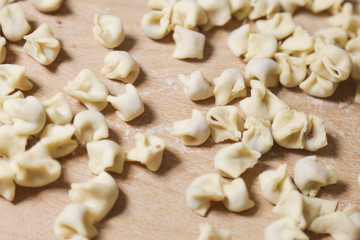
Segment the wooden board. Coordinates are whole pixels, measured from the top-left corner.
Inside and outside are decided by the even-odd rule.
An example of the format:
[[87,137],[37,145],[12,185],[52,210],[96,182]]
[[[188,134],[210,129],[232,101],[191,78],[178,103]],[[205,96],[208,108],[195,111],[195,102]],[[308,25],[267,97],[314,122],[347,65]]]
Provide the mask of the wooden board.
[[[240,26],[239,22],[233,20],[222,28],[216,28],[206,33],[205,56],[203,60],[182,61],[174,59],[171,55],[175,47],[171,36],[159,41],[154,41],[146,37],[141,31],[140,24],[142,16],[150,10],[146,4],[147,0],[66,0],[60,11],[53,14],[39,13],[27,2],[21,0],[33,29],[44,22],[48,23],[56,36],[61,42],[62,48],[58,59],[48,67],[42,66],[24,54],[22,47],[24,42],[7,44],[8,56],[5,63],[17,63],[27,67],[27,75],[35,85],[34,89],[25,95],[33,94],[42,100],[49,98],[59,91],[84,68],[89,68],[104,80],[111,94],[118,94],[124,90],[124,83],[104,79],[100,73],[104,56],[111,51],[103,47],[93,39],[91,27],[94,14],[111,14],[122,17],[126,33],[126,40],[117,50],[126,50],[141,64],[141,73],[135,85],[142,96],[146,109],[144,114],[129,123],[125,123],[118,119],[110,104],[103,112],[107,118],[110,131],[110,138],[120,143],[126,152],[135,146],[134,134],[140,132],[157,135],[165,139],[167,145],[162,166],[156,174],[137,164],[126,163],[123,174],[113,174],[121,190],[119,198],[114,208],[104,220],[96,225],[99,231],[98,240],[131,239],[140,239],[144,240],[163,239],[181,240],[198,238],[198,224],[206,222],[233,231],[233,239],[263,239],[264,228],[278,218],[271,211],[272,205],[263,198],[257,177],[262,171],[275,168],[286,162],[291,176],[296,160],[314,153],[300,150],[288,150],[275,145],[269,153],[262,156],[258,164],[242,175],[248,187],[251,199],[256,203],[254,208],[239,214],[229,212],[220,204],[213,207],[205,218],[198,216],[187,207],[185,200],[185,192],[190,183],[198,176],[213,172],[213,158],[216,152],[231,143],[216,144],[210,139],[200,147],[184,147],[178,138],[172,135],[171,127],[174,122],[190,117],[192,109],[199,109],[205,114],[209,108],[214,107],[214,98],[194,103],[186,98],[177,76],[181,73],[188,74],[201,68],[208,79],[212,80],[227,68],[238,68],[243,71],[245,65],[231,53],[226,44],[226,38],[232,30]],[[315,153],[321,161],[336,166],[340,183],[324,188],[318,196],[327,199],[340,200],[339,209],[343,209],[348,203],[359,204],[360,196],[356,178],[360,172],[360,105],[354,104],[341,108],[339,103],[352,101],[355,93],[355,81],[349,80],[340,84],[335,95],[327,99],[318,99],[307,95],[297,88],[293,89],[278,88],[272,90],[294,109],[321,117],[324,121],[328,135],[328,146]],[[71,183],[86,181],[94,177],[89,171],[87,166],[88,158],[83,144],[71,155],[59,160],[63,168],[63,173],[57,181],[45,187],[32,189],[17,186],[15,199],[12,203],[0,198],[0,239],[33,240],[55,239],[53,232],[53,225],[57,216],[70,201],[67,194]],[[308,13],[299,13],[294,19],[312,33],[325,26],[324,16],[315,17]],[[84,111],[85,107],[69,97],[75,112]],[[327,239],[322,236],[310,235],[312,239]],[[231,103],[238,106],[238,99]]]

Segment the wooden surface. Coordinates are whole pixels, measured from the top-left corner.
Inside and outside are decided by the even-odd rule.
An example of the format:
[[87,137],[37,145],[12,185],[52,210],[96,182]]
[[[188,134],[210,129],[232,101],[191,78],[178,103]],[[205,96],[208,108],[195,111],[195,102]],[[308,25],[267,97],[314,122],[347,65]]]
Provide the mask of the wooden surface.
[[[33,94],[43,101],[62,90],[69,80],[73,80],[81,69],[90,68],[104,80],[111,94],[123,92],[124,84],[106,79],[100,75],[104,56],[111,51],[103,47],[93,39],[91,30],[94,13],[116,15],[122,18],[126,33],[126,40],[117,50],[126,50],[137,60],[141,67],[141,73],[135,84],[145,103],[145,113],[129,123],[125,123],[118,119],[110,104],[103,112],[107,119],[110,130],[110,137],[121,145],[126,152],[133,148],[135,144],[134,136],[138,131],[163,137],[167,145],[163,162],[158,172],[154,173],[149,171],[141,165],[126,162],[123,174],[113,174],[121,190],[119,198],[114,208],[102,222],[96,224],[100,234],[96,239],[106,240],[125,239],[140,239],[145,240],[164,239],[181,240],[198,238],[198,224],[208,222],[220,228],[231,229],[234,239],[263,239],[264,228],[278,218],[271,211],[272,205],[263,198],[257,177],[262,171],[276,168],[282,163],[287,163],[290,175],[293,175],[293,167],[297,159],[314,154],[301,150],[287,150],[275,145],[271,151],[262,156],[258,164],[252,169],[247,170],[242,176],[256,205],[252,209],[238,214],[229,212],[220,203],[213,207],[205,218],[198,216],[187,207],[185,200],[185,192],[190,183],[198,176],[213,172],[213,158],[216,152],[231,143],[214,144],[211,139],[199,147],[183,147],[179,138],[172,136],[171,127],[174,122],[190,117],[192,109],[199,109],[205,114],[214,104],[214,98],[194,103],[187,99],[177,77],[179,73],[189,74],[197,69],[201,68],[207,78],[211,81],[227,68],[238,68],[243,71],[245,65],[231,53],[226,44],[226,38],[232,30],[240,26],[239,22],[233,20],[222,28],[217,28],[206,33],[205,56],[203,60],[182,61],[174,59],[171,55],[175,46],[170,36],[160,41],[152,41],[141,32],[140,23],[143,14],[149,11],[145,0],[66,0],[60,11],[53,14],[41,14],[25,1],[20,2],[24,7],[33,29],[45,22],[49,24],[55,35],[61,42],[62,48],[59,56],[55,62],[47,67],[42,66],[22,52],[23,42],[7,44],[8,56],[5,63],[17,63],[27,67],[27,76],[34,82],[35,88],[25,95]],[[315,153],[321,161],[335,166],[339,177],[339,182],[321,190],[319,196],[326,199],[340,200],[339,209],[343,209],[348,203],[359,204],[360,196],[360,189],[357,183],[357,177],[360,172],[360,105],[352,104],[340,109],[340,102],[352,102],[355,91],[355,81],[349,80],[340,84],[335,95],[327,99],[318,99],[307,95],[297,88],[293,89],[278,88],[272,90],[294,109],[321,117],[324,121],[328,136],[328,146]],[[45,187],[32,189],[17,186],[15,199],[12,203],[0,198],[0,239],[33,240],[57,239],[53,233],[53,225],[57,216],[70,201],[67,194],[71,183],[86,181],[94,177],[87,168],[88,159],[84,146],[80,146],[74,154],[59,160],[63,168],[62,176],[55,182]],[[294,20],[311,32],[326,26],[324,17],[315,17],[308,13],[298,13]],[[69,97],[71,103],[75,112],[84,111],[85,107]],[[312,239],[329,239],[322,236],[310,235]],[[239,98],[231,103],[238,106]]]

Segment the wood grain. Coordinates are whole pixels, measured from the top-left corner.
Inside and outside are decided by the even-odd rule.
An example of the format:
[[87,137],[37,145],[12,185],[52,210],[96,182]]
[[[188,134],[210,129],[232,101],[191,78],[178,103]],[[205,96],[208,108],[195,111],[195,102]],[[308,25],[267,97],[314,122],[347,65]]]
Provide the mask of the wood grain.
[[[179,240],[197,238],[199,223],[207,222],[219,227],[229,229],[233,232],[233,239],[263,239],[264,228],[278,218],[271,211],[272,205],[263,198],[257,177],[262,171],[275,168],[286,162],[291,176],[296,160],[314,153],[300,150],[288,150],[275,145],[269,153],[262,156],[258,164],[242,175],[248,187],[251,199],[256,203],[254,208],[239,214],[228,212],[220,203],[213,207],[205,218],[198,216],[187,207],[185,201],[185,191],[189,184],[198,176],[213,172],[213,158],[216,152],[231,142],[216,144],[210,139],[200,147],[183,147],[179,139],[171,134],[171,127],[174,122],[190,117],[192,109],[196,108],[205,114],[214,104],[214,98],[194,103],[187,99],[177,78],[180,73],[188,74],[201,68],[207,78],[211,81],[227,68],[238,68],[243,71],[245,66],[242,61],[233,55],[226,45],[226,39],[230,32],[242,24],[233,20],[221,28],[216,28],[206,33],[205,58],[200,61],[182,61],[174,59],[171,55],[175,48],[171,35],[160,41],[154,41],[146,37],[140,29],[140,22],[143,15],[150,10],[146,4],[147,0],[66,0],[60,10],[53,14],[45,14],[37,12],[27,1],[21,1],[33,29],[45,22],[49,24],[55,35],[61,42],[62,48],[59,56],[55,62],[46,68],[24,54],[22,47],[25,42],[11,43],[7,45],[8,53],[6,63],[17,63],[27,67],[27,76],[34,82],[35,88],[25,95],[33,94],[42,100],[49,98],[59,91],[84,68],[92,69],[106,84],[111,94],[116,94],[124,91],[124,83],[104,79],[100,73],[104,56],[111,51],[103,47],[93,39],[91,30],[94,13],[116,15],[122,18],[126,33],[126,40],[117,50],[127,50],[141,65],[141,73],[135,85],[142,96],[146,109],[144,114],[129,123],[125,123],[118,119],[110,104],[103,112],[107,119],[110,130],[110,137],[121,144],[126,152],[135,146],[134,134],[138,132],[143,132],[160,136],[166,141],[167,149],[164,154],[164,160],[158,172],[154,173],[139,164],[126,163],[123,174],[113,174],[121,190],[120,197],[110,214],[101,222],[96,224],[99,230],[98,240],[131,239],[140,239],[144,240],[165,239]],[[359,204],[359,187],[357,183],[357,177],[360,172],[360,105],[352,104],[344,108],[340,108],[339,102],[351,102],[355,92],[355,81],[349,80],[341,83],[335,95],[327,99],[318,99],[307,95],[297,88],[293,89],[271,89],[294,109],[321,117],[324,121],[328,135],[328,146],[315,153],[321,161],[335,166],[339,177],[339,183],[325,188],[320,191],[321,198],[340,200],[339,209],[343,209],[348,203]],[[0,198],[0,239],[33,240],[57,239],[53,233],[53,225],[57,216],[70,201],[67,194],[71,183],[87,181],[93,177],[87,166],[88,159],[84,146],[80,146],[72,155],[59,160],[63,168],[63,173],[57,181],[43,188],[29,188],[17,187],[15,199],[12,203]],[[326,26],[326,15],[314,16],[306,12],[300,12],[295,16],[295,21],[311,32]],[[84,111],[85,107],[69,97],[71,103],[75,112]],[[329,239],[323,236],[310,235],[312,239]],[[238,106],[238,99],[231,103]]]

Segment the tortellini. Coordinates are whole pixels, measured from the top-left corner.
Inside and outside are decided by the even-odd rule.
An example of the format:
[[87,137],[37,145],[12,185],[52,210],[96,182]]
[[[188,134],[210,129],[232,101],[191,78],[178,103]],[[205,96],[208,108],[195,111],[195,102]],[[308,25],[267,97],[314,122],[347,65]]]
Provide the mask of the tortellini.
[[279,74],[281,70],[278,66],[278,65],[274,60],[267,58],[254,58],[248,62],[246,66],[246,69],[245,76],[248,82],[249,81],[253,79],[258,80],[263,83],[264,87],[274,87],[278,86],[279,80]]
[[165,144],[164,140],[156,136],[146,135],[142,133],[135,134],[136,143],[136,147],[129,152],[126,156],[127,161],[135,161],[139,162],[143,164],[150,170],[154,172],[158,170],[161,164],[163,156],[163,153],[165,149]]
[[212,137],[215,143],[221,142],[228,139],[235,141],[239,141],[241,138],[241,133],[244,128],[244,123],[240,116],[236,107],[234,106],[217,106],[210,109],[206,115],[206,119],[210,127]]
[[43,65],[48,65],[55,61],[59,53],[60,49],[60,42],[54,37],[52,32],[48,24],[43,23],[33,32],[30,34],[23,37],[26,41],[24,45],[24,52],[38,62]]
[[207,30],[214,26],[222,26],[226,24],[231,18],[231,12],[230,5],[228,0],[196,0],[199,4],[205,11],[208,17],[208,21],[206,25],[205,30]]
[[1,160],[0,163],[0,196],[4,197],[6,200],[11,201],[14,199],[15,193],[15,185],[14,181],[15,173],[11,168],[8,162],[3,160]]
[[42,12],[51,12],[55,11],[59,9],[63,1],[64,0],[29,0],[30,3],[37,9]]
[[278,48],[278,44],[276,38],[270,35],[259,33],[251,33],[249,36],[248,43],[248,47],[247,52],[245,56],[244,61],[247,62],[254,58],[258,58],[262,57],[267,58],[272,58],[276,52]]
[[87,69],[82,69],[73,82],[70,80],[64,90],[68,95],[76,99],[84,104],[87,108],[91,110],[102,111],[107,105],[108,91],[103,81],[96,76],[91,70]]
[[6,40],[5,38],[0,36],[0,64],[4,62],[5,60],[7,51],[5,46],[6,44]]
[[214,165],[215,169],[225,176],[231,178],[237,178],[244,172],[249,168],[253,168],[257,162],[261,155],[259,152],[249,149],[243,142],[239,142],[223,148],[216,153],[214,160]]
[[92,179],[87,182],[81,183],[75,183],[71,184],[71,189],[69,192],[69,196],[73,203],[80,203],[86,206],[89,210],[95,221],[100,221],[104,218],[114,205],[118,197],[119,193],[119,189],[116,182],[112,176],[105,172],[101,172],[98,176]]
[[99,174],[103,171],[110,171],[118,173],[122,173],[125,159],[125,154],[121,147],[115,142],[110,140],[105,139],[103,140],[95,141],[87,143],[86,146],[87,152],[89,157],[89,161],[88,165],[90,170],[93,174]]
[[28,80],[25,76],[26,70],[26,68],[20,65],[12,64],[0,64],[0,94],[4,95],[8,94],[12,92],[16,89],[19,89],[25,91],[32,90],[33,86],[32,82]]
[[351,58],[352,64],[352,70],[351,75],[354,79],[359,80],[360,80],[360,46],[359,48],[360,41],[360,37],[358,37],[353,39],[352,39],[347,42],[345,48],[346,50],[349,54]]
[[181,1],[177,1],[174,5],[172,10],[171,23],[173,25],[178,25],[185,28],[192,29],[196,28],[199,25],[203,25],[207,23],[208,21],[208,17],[205,11],[200,6],[197,1],[189,0],[183,0]]
[[189,76],[184,75],[179,73],[178,77],[180,80],[184,85],[184,90],[186,95],[189,99],[194,101],[206,99],[214,95],[213,90],[209,82],[205,79],[203,75],[202,70],[198,70],[194,72]]
[[335,91],[337,89],[338,83],[333,83],[333,82],[329,80],[319,76],[312,72],[309,77],[304,80],[299,86],[303,91],[310,95],[317,97],[323,98],[331,96]]
[[289,55],[285,53],[276,53],[275,56],[276,61],[278,64],[278,66],[281,70],[279,77],[279,80],[282,86],[289,87],[289,88],[298,86],[299,84],[305,80],[307,68],[306,70],[306,64],[304,58],[300,57],[294,57]]
[[74,127],[75,125],[76,130],[74,134],[76,138],[87,143],[100,140],[108,137],[109,133],[108,126],[105,117],[101,113],[97,111],[87,110],[88,111],[83,111],[76,114],[73,123]]
[[252,9],[251,2],[251,0],[229,0],[231,11],[231,12],[236,19],[240,21],[244,20],[249,14]]
[[261,82],[254,80],[250,81],[251,88],[251,96],[244,99],[240,101],[240,107],[248,117],[250,116],[258,118],[272,121],[274,118],[276,113],[282,109],[286,109],[288,108],[287,104],[280,99],[275,95],[268,90]]
[[244,128],[246,129],[243,133],[242,141],[246,146],[252,150],[257,151],[263,154],[269,151],[273,145],[273,138],[270,129],[271,129],[271,125],[270,121],[266,120],[258,119],[254,117],[248,117],[245,121]]
[[13,3],[3,7],[0,11],[0,23],[2,31],[6,39],[14,42],[22,39],[24,35],[25,35],[29,32],[31,28],[26,18],[24,10],[20,3]]
[[23,99],[24,97],[23,93],[20,91],[16,91],[16,92],[10,95],[1,95],[0,93],[0,121],[1,123],[9,125],[12,124],[12,121],[10,117],[4,112],[4,108],[3,105],[6,100],[11,99]]
[[308,1],[306,7],[310,9],[312,12],[317,13],[327,10],[329,10],[333,12],[335,12],[339,9],[341,5],[344,0],[314,0],[312,1]]
[[233,212],[241,212],[251,208],[256,204],[251,200],[250,201],[249,196],[244,180],[240,178],[238,178],[227,184],[223,184],[223,190],[225,197],[223,201],[224,204],[227,209]]
[[285,13],[276,13],[271,19],[267,20],[260,20],[256,21],[256,25],[260,33],[272,35],[273,36],[280,40],[285,38],[291,34],[295,29],[295,24],[293,21],[291,13],[283,12]]
[[39,142],[31,148],[25,152],[15,155],[10,164],[12,168],[16,174],[14,179],[15,183],[21,186],[28,187],[41,187],[53,182],[58,179],[61,173],[61,165],[55,160],[51,157],[49,152],[46,146],[43,143]]
[[126,84],[125,89],[126,92],[117,96],[113,96],[109,95],[106,100],[111,103],[113,107],[117,110],[116,113],[119,118],[123,121],[130,121],[134,119],[140,115],[144,112],[144,105],[140,96],[140,95],[136,89],[132,84]]
[[141,27],[144,34],[150,38],[155,39],[161,39],[169,33],[171,29],[170,26],[170,21],[172,9],[171,6],[165,6],[160,10],[152,11],[144,15],[141,22]]
[[24,152],[27,144],[27,136],[21,135],[19,135],[15,133],[12,126],[8,125],[3,125],[1,126],[0,127],[0,154],[3,158],[8,159],[12,159],[16,154]]
[[313,197],[317,194],[321,187],[325,186],[329,184],[335,184],[338,180],[335,169],[334,167],[328,165],[326,166],[321,163],[317,160],[316,156],[310,156],[301,159],[296,162],[294,169],[294,181],[296,185],[301,192],[305,194]]
[[194,58],[198,59],[202,59],[203,57],[204,48],[205,42],[205,38],[204,34],[184,28],[180,26],[175,26],[173,37],[174,40],[176,44],[176,47],[174,52],[172,56],[178,59]]
[[177,136],[181,137],[182,144],[186,146],[196,146],[200,145],[206,141],[209,138],[210,134],[210,128],[206,120],[200,111],[199,111],[195,109],[192,112],[192,117],[189,119],[182,120],[174,123],[172,128],[173,128],[174,135]]
[[43,105],[45,109],[47,117],[48,120],[54,124],[63,125],[70,123],[73,117],[73,112],[70,104],[63,93],[62,92],[58,92],[52,97],[43,101]]
[[122,81],[126,83],[134,83],[139,75],[140,69],[139,65],[132,56],[128,53],[124,51],[113,51],[105,56],[104,61],[104,66],[101,70],[102,74],[109,79],[118,80]]
[[314,115],[309,115],[308,118],[308,128],[307,132],[305,136],[305,144],[304,149],[308,150],[309,151],[316,151],[321,148],[327,145],[327,138],[325,128],[322,119]]
[[332,26],[337,26],[342,28],[348,31],[349,35],[353,37],[357,36],[357,32],[360,27],[360,16],[354,13],[353,5],[349,2],[345,3],[344,3],[339,13],[333,16],[328,19],[328,23]]
[[267,240],[287,240],[291,239],[298,240],[309,240],[309,238],[303,231],[298,228],[295,219],[294,219],[290,217],[286,217],[278,220],[266,227],[264,239]]
[[124,41],[125,37],[125,35],[123,25],[121,19],[118,17],[110,15],[106,15],[100,16],[97,14],[95,14],[94,19],[94,25],[92,29],[94,38],[101,44],[107,48],[111,48],[110,49],[118,47]]
[[197,240],[207,240],[211,239],[216,240],[231,240],[232,237],[231,232],[230,230],[222,229],[215,229],[212,225],[205,223],[199,225],[200,234]]
[[282,9],[287,12],[294,13],[298,7],[303,7],[307,4],[308,0],[290,0],[292,1],[286,0],[279,0],[279,3]]
[[348,34],[345,29],[344,29],[340,27],[330,27],[317,31],[315,34],[316,37],[320,37],[323,41],[330,44],[334,44],[342,48],[344,48],[348,40]]
[[280,10],[280,5],[278,1],[266,0],[251,0],[251,6],[253,7],[249,15],[249,19],[252,20],[253,20],[264,17],[271,18],[274,14]]
[[235,56],[239,57],[245,55],[248,50],[248,42],[249,36],[251,32],[250,26],[249,24],[245,24],[240,27],[232,31],[228,37],[227,42],[228,46]]
[[293,34],[282,42],[279,47],[280,51],[288,54],[292,56],[303,57],[308,55],[313,52],[314,48],[314,38],[304,29],[300,26],[297,26],[295,29]]
[[219,77],[214,79],[214,84],[215,84],[213,92],[214,92],[215,98],[215,104],[218,106],[222,106],[227,104],[233,100],[234,99],[240,97],[245,97],[246,95],[246,91],[245,84],[243,76],[240,71],[240,70],[234,68],[230,68],[223,71]]
[[225,196],[223,192],[222,187],[220,183],[220,175],[214,173],[211,174],[207,174],[196,178],[189,186],[186,191],[186,200],[187,204],[193,211],[201,216],[205,216],[207,212],[210,207],[210,201],[220,201],[224,200]]

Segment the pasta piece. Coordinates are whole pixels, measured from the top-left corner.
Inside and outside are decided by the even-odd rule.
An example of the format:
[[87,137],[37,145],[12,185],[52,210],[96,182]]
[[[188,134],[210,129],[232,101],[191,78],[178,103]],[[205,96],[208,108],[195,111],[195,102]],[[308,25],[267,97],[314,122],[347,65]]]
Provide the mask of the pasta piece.
[[309,0],[279,0],[279,3],[282,9],[286,12],[294,13],[299,7],[304,7],[308,1]]
[[316,75],[316,74],[312,72],[309,77],[302,82],[299,86],[303,91],[310,95],[323,98],[331,96],[335,91],[337,89],[338,83],[334,83],[331,81]]
[[360,104],[360,81],[357,81],[357,85],[355,99],[355,103],[356,103]]
[[274,204],[278,203],[280,199],[284,198],[287,194],[296,189],[296,188],[289,176],[286,168],[287,166],[286,164],[282,164],[275,170],[271,170],[265,171],[259,175],[259,179],[263,195],[269,201]]
[[47,117],[48,120],[52,123],[60,125],[64,125],[70,123],[73,117],[73,112],[70,104],[63,93],[62,92],[58,92],[52,97],[42,102],[45,109]]
[[278,112],[275,116],[272,126],[272,133],[273,137],[277,144],[283,147],[291,149],[303,149],[305,145],[305,135],[308,129],[308,120],[305,113],[294,110],[287,109],[283,109]]
[[273,138],[270,129],[271,129],[271,125],[270,121],[266,120],[258,119],[254,117],[247,117],[244,126],[245,130],[246,129],[243,133],[242,141],[249,149],[260,152],[262,154],[263,154],[269,151],[273,145]]
[[251,32],[249,24],[245,24],[240,27],[232,31],[228,37],[227,42],[228,46],[235,56],[239,57],[245,55],[248,50],[248,40]]
[[334,44],[342,48],[344,48],[348,40],[348,34],[345,29],[344,29],[340,27],[329,27],[329,28],[318,30],[315,34],[316,37],[320,37],[323,41],[329,44]]
[[244,99],[240,101],[240,107],[248,117],[254,117],[258,118],[272,121],[274,118],[276,113],[283,109],[287,109],[288,108],[287,104],[280,99],[275,95],[268,90],[261,82],[254,80],[250,80],[251,89],[251,96]]
[[75,134],[76,138],[87,143],[89,142],[98,141],[105,138],[109,137],[109,132],[107,124],[105,117],[101,113],[97,111],[87,110],[88,111],[83,111],[76,114],[74,119],[73,124],[76,129]]
[[59,9],[63,1],[64,0],[29,0],[30,3],[38,10],[42,12],[47,12],[45,13],[52,12],[53,12]]
[[267,20],[260,20],[256,21],[256,25],[260,33],[271,35],[275,37],[280,40],[285,38],[291,34],[295,29],[295,24],[293,21],[291,13],[283,12],[285,13],[276,13],[271,19]]
[[21,135],[16,134],[14,131],[12,126],[8,125],[3,125],[1,126],[0,127],[0,155],[5,158],[8,159],[12,159],[16,154],[20,153],[25,152],[25,148],[27,144],[27,136]]
[[203,25],[207,23],[208,21],[208,17],[205,11],[200,6],[197,1],[189,0],[184,0],[180,1],[177,1],[174,5],[172,10],[171,23],[171,24],[176,25],[178,25],[185,28],[192,29],[196,28],[199,25]]
[[101,70],[102,74],[109,79],[118,80],[122,81],[126,83],[134,83],[139,75],[140,69],[139,65],[132,56],[128,53],[124,51],[113,51],[105,56],[104,61],[104,66]]
[[173,126],[174,135],[177,136],[181,137],[182,144],[186,146],[196,146],[200,145],[206,141],[209,138],[210,134],[210,128],[204,117],[201,113],[201,112],[195,109],[192,112],[192,117],[189,119],[179,121],[174,123]]
[[4,111],[3,104],[6,100],[11,99],[23,99],[24,97],[23,93],[21,91],[17,91],[11,95],[1,95],[0,93],[0,122],[7,125],[11,125],[12,124],[12,120],[11,119]]
[[243,76],[239,70],[234,68],[230,68],[223,71],[219,77],[214,79],[214,84],[215,84],[213,92],[214,92],[215,98],[215,104],[218,106],[222,106],[227,104],[236,98],[241,97],[245,97],[246,95],[246,90]]
[[43,65],[48,65],[55,61],[59,53],[60,49],[60,42],[54,36],[48,24],[43,23],[33,32],[30,34],[23,37],[26,41],[24,45],[24,52],[38,62]]
[[231,183],[223,185],[223,190],[225,197],[223,201],[224,204],[227,209],[233,212],[241,212],[249,209],[253,207],[255,204],[252,200],[249,199],[249,195],[244,180],[240,178],[233,180]]
[[306,64],[304,58],[300,57],[293,57],[285,53],[276,53],[275,56],[276,61],[278,64],[278,66],[281,70],[279,78],[280,83],[284,86],[289,88],[298,86],[299,84],[305,80],[307,68],[306,70]]
[[288,217],[284,218],[282,218],[278,220],[266,227],[264,239],[267,240],[287,240],[291,239],[296,240],[309,240],[309,238],[303,231],[298,228],[295,219]]
[[321,163],[317,160],[316,156],[311,156],[300,159],[296,163],[294,169],[294,181],[296,185],[301,192],[305,194],[313,197],[317,194],[321,187],[331,184],[335,184],[338,180],[335,169],[334,167],[328,165],[326,166]]
[[245,78],[247,79],[247,85],[249,85],[249,81],[253,79],[258,80],[266,87],[274,87],[278,86],[279,80],[279,75],[281,70],[278,66],[278,65],[274,60],[267,58],[254,58],[250,60],[246,66]]
[[310,36],[310,34],[304,29],[300,26],[296,26],[296,27],[293,34],[282,42],[279,47],[280,51],[296,57],[303,57],[308,55],[312,52],[314,51],[314,37]]
[[6,40],[5,38],[0,36],[0,64],[4,62],[5,60],[7,51],[5,46],[6,44]]
[[328,19],[328,23],[332,26],[335,26],[340,27],[344,29],[348,32],[351,37],[353,37],[357,36],[357,32],[360,27],[360,16],[356,14],[354,14],[354,11],[352,3],[348,2],[344,3],[342,7],[340,12],[333,16]]
[[220,174],[226,177],[233,178],[237,178],[244,172],[248,169],[254,167],[261,155],[259,152],[250,149],[246,147],[246,145],[241,142],[239,142],[223,148],[216,153],[214,160],[214,166],[216,170],[220,172]]
[[73,125],[69,124],[63,126],[54,124],[48,124],[41,133],[40,137],[40,141],[47,147],[50,153],[51,157],[56,158],[63,157],[73,152],[77,148],[78,144],[76,141],[71,139],[75,132],[75,128]]
[[40,132],[43,128],[45,124],[46,120],[46,115],[45,110],[42,104],[35,96],[29,96],[25,98],[15,98],[6,100],[3,104],[3,108],[4,112],[11,120],[14,132],[20,135],[34,135]]
[[211,205],[210,202],[213,201],[220,201],[224,200],[225,196],[223,192],[222,187],[220,183],[220,175],[214,173],[211,174],[207,174],[196,178],[189,186],[186,191],[186,201],[188,206],[196,213],[201,216],[205,216],[207,212]]
[[241,138],[241,133],[244,128],[244,123],[240,116],[236,107],[234,106],[217,106],[210,109],[206,115],[206,119],[210,127],[212,137],[215,143],[221,142],[228,139],[235,141],[239,141]]
[[248,50],[245,56],[245,57],[244,61],[247,62],[254,58],[258,58],[262,57],[267,58],[272,58],[276,52],[278,47],[277,39],[274,37],[270,35],[259,33],[252,33],[249,35],[248,44]]
[[314,115],[310,115],[308,118],[308,130],[305,136],[305,144],[304,148],[309,151],[316,151],[321,148],[327,145],[327,138],[325,128],[322,119]]
[[175,26],[173,37],[174,40],[176,44],[176,47],[174,52],[172,56],[178,59],[194,58],[201,59],[203,58],[203,54],[205,42],[205,36],[201,33],[184,28],[180,26]]
[[271,18],[275,13],[280,11],[280,5],[278,1],[270,0],[251,0],[251,6],[253,7],[249,15],[249,19],[252,20],[253,20],[264,17]]
[[103,81],[98,78],[91,70],[87,69],[82,69],[73,82],[70,80],[64,90],[68,95],[76,99],[82,103],[90,110],[102,111],[106,107],[107,103],[108,91]]
[[89,158],[89,162],[88,164],[89,168],[92,173],[97,175],[104,171],[109,171],[118,173],[122,173],[125,159],[125,154],[121,147],[115,142],[110,140],[104,140],[96,141],[87,143],[86,147]]
[[20,3],[13,3],[3,7],[0,11],[0,23],[2,31],[7,40],[15,42],[16,41],[20,41],[23,37],[25,35],[29,32],[31,28],[26,18],[24,10]]
[[180,0],[148,0],[148,5],[151,9],[156,10],[161,10],[165,8],[166,7],[172,7],[175,3],[179,1]]
[[240,21],[241,21],[248,17],[249,14],[252,8],[251,4],[251,0],[229,0],[231,11],[231,12],[236,19]]
[[152,11],[144,15],[141,22],[141,27],[144,34],[150,38],[155,39],[161,39],[167,35],[170,31],[170,19],[172,10],[171,6],[164,6],[161,11]]
[[136,143],[136,147],[129,152],[125,158],[129,161],[136,161],[141,163],[145,165],[149,170],[154,172],[158,170],[161,164],[163,156],[163,153],[165,149],[165,144],[164,140],[156,136],[146,135],[142,133],[138,133],[135,135]]
[[25,152],[15,155],[11,163],[10,163],[12,168],[16,174],[14,179],[15,183],[21,186],[26,187],[41,187],[53,182],[57,180],[61,174],[61,165],[55,160],[51,157],[49,152],[46,146],[41,142],[39,142],[31,148]]
[[334,201],[322,199],[314,197],[311,197],[303,195],[303,197],[307,199],[307,201],[313,201],[319,203],[321,206],[320,213],[319,211],[319,216],[321,216],[329,214],[335,212],[336,208],[337,208],[338,202],[337,200]]
[[74,236],[81,236],[87,239],[89,238],[95,237],[98,233],[94,225],[94,220],[87,206],[77,203],[74,203],[67,205],[57,218],[54,227],[54,231],[55,235],[60,236],[65,238],[69,238],[73,239]]
[[71,189],[69,192],[69,197],[73,203],[79,203],[85,205],[89,210],[91,214],[93,219],[98,222],[102,220],[108,213],[114,205],[117,199],[118,199],[119,191],[117,184],[112,176],[105,172],[101,172],[98,176],[86,182],[82,183],[75,183],[71,184]]
[[15,173],[11,168],[9,165],[9,163],[3,160],[1,160],[0,163],[0,196],[4,197],[5,199],[9,201],[13,201],[15,194],[15,185],[14,181]]
[[126,92],[115,97],[115,96],[108,95],[107,99],[117,111],[116,112],[117,116],[123,121],[130,121],[134,119],[140,115],[144,112],[144,105],[140,96],[135,87],[131,84],[126,84],[125,89]]
[[344,0],[314,0],[312,1],[308,1],[306,6],[312,11],[312,12],[317,13],[327,10],[329,10],[333,12],[339,9],[340,9],[341,5]]
[[359,48],[360,41],[360,37],[358,37],[348,41],[346,44],[345,49],[349,54],[350,55],[352,64],[351,77],[357,80],[360,80],[360,46]]
[[121,45],[125,38],[124,27],[123,29],[123,24],[120,18],[115,16],[110,15],[106,15],[100,16],[97,14],[95,14],[94,19],[94,25],[92,29],[93,33],[93,37],[101,44],[105,47],[110,49],[115,48]]
[[204,223],[199,225],[200,234],[197,240],[231,240],[232,238],[231,232],[230,230],[222,229],[215,229],[212,225],[207,223]]
[[27,91],[32,89],[33,85],[25,76],[26,70],[26,68],[20,65],[12,64],[1,64],[0,67],[0,94],[4,95],[8,94],[12,92],[16,89],[21,89],[19,90]]
[[316,233],[327,233],[331,235],[335,240],[355,240],[360,238],[360,221],[359,223],[360,215],[360,210],[356,206],[352,205],[348,205],[342,212],[337,212],[331,213],[327,215],[321,216],[312,221],[311,225],[308,229]]
[[179,73],[178,77],[180,80],[184,85],[184,89],[185,93],[189,99],[194,101],[201,100],[209,98],[214,95],[213,90],[209,82],[205,79],[203,75],[202,70],[198,70],[194,72],[189,76],[184,75]]
[[208,21],[205,27],[205,30],[208,30],[214,26],[222,26],[226,24],[231,18],[231,12],[230,5],[228,0],[197,0],[198,4],[204,9],[208,17]]

